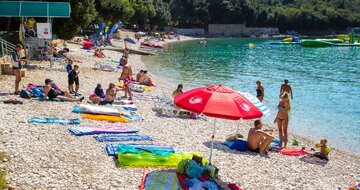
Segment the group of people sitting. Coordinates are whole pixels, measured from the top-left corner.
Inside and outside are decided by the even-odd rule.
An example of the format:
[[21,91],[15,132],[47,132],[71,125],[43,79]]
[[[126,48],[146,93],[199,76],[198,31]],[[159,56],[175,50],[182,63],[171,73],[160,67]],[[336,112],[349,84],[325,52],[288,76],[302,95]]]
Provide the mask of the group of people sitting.
[[89,96],[90,101],[95,104],[103,105],[110,104],[125,104],[125,102],[117,99],[117,94],[119,90],[113,83],[110,83],[104,94],[104,91],[101,84],[98,84],[94,91],[94,93]]

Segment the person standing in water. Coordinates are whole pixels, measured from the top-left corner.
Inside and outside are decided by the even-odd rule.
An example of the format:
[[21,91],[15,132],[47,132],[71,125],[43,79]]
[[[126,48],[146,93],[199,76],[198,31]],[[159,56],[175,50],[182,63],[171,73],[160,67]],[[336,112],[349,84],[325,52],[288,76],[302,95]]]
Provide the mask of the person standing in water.
[[284,84],[281,85],[280,94],[280,96],[284,94],[283,93],[287,92],[288,93],[291,95],[291,99],[293,99],[293,95],[291,87],[288,83],[289,82],[286,78],[284,81]]
[[280,143],[279,141],[279,146],[283,146],[282,145],[284,141],[284,147],[286,147],[288,139],[288,133],[287,133],[289,118],[290,106],[289,93],[285,92],[281,95],[281,99],[278,106],[278,112],[275,120],[277,124],[278,128],[279,136]]
[[262,86],[260,81],[258,81],[260,80],[256,81],[257,86],[256,91],[256,95],[257,93],[256,97],[262,102],[264,98],[264,90],[263,86]]

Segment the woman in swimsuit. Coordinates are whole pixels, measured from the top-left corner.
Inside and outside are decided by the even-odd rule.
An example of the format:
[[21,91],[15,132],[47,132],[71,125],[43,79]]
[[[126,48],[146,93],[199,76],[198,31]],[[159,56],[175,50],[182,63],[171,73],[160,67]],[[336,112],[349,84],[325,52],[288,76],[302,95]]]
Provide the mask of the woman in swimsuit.
[[279,141],[279,146],[282,146],[283,140],[284,142],[284,147],[286,147],[288,139],[288,135],[287,131],[289,118],[288,113],[289,115],[290,110],[289,93],[286,93],[286,92],[281,95],[281,99],[278,106],[278,111],[277,115],[276,120],[278,127],[279,135],[280,143]]
[[117,90],[115,84],[111,83],[110,82],[109,87],[106,91],[106,95],[105,96],[104,101],[100,101],[99,105],[114,104],[128,104],[131,102],[128,102],[120,100],[116,100],[116,94],[117,96],[118,88]]
[[260,81],[258,81],[260,80],[256,81],[257,86],[256,93],[257,91],[257,96],[256,96],[262,103],[264,96],[264,90],[263,86],[262,86]]

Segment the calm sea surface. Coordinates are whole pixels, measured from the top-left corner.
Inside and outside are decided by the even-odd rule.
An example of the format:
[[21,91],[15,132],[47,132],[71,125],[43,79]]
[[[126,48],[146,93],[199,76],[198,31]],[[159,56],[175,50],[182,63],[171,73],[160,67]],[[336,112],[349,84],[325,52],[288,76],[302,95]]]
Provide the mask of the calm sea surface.
[[[256,80],[261,80],[265,90],[265,98],[264,102],[271,111],[271,115],[265,118],[266,122],[271,123],[276,116],[279,90],[284,79],[288,79],[293,90],[292,111],[289,126],[290,131],[309,137],[315,140],[322,138],[328,138],[330,145],[351,151],[353,151],[360,155],[360,48],[344,47],[322,48],[307,48],[295,45],[269,45],[270,40],[260,39],[228,39],[209,39],[205,47],[198,46],[198,41],[191,41],[179,43],[167,44],[160,55],[145,59],[150,72],[155,73],[175,85],[183,82],[185,90],[209,84],[224,84],[236,90],[248,92],[256,95]],[[249,47],[249,43],[253,43],[254,47]],[[188,53],[184,57],[184,51]]]

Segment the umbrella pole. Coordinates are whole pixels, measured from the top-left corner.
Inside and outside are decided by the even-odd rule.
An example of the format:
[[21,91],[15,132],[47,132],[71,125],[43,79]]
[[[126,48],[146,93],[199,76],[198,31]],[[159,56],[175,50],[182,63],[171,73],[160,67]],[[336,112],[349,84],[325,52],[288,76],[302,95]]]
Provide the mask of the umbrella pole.
[[239,130],[241,123],[242,120],[241,117],[237,126],[236,133],[237,135],[239,132]]
[[212,153],[214,141],[215,136],[216,124],[216,119],[214,119],[214,123],[212,137],[211,146],[209,160],[209,164],[211,164],[212,157]]

